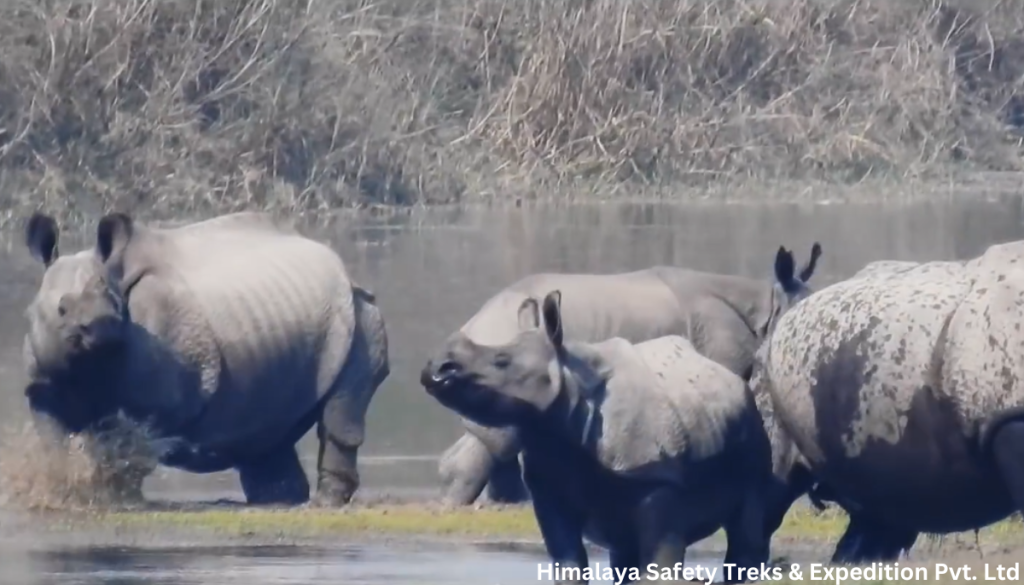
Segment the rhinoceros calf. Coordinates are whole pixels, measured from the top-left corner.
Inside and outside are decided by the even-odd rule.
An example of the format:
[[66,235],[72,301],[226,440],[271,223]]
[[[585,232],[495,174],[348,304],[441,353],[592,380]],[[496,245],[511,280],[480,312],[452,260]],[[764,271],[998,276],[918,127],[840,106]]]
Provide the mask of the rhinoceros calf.
[[[509,342],[484,345],[457,331],[422,371],[421,381],[427,392],[443,405],[485,427],[515,427],[521,440],[524,476],[550,559],[564,569],[589,567],[583,538],[609,549],[611,566],[626,573],[628,582],[648,576],[651,562],[665,569],[684,561],[686,547],[724,527],[729,544],[724,562],[746,570],[768,561],[769,536],[763,532],[764,497],[772,480],[771,452],[764,426],[745,381],[725,367],[699,354],[685,337],[670,335],[636,344],[620,337],[594,343],[564,341],[559,290],[546,294],[541,308],[533,297],[523,301],[517,315],[521,331]],[[745,581],[734,567],[727,581]]]
[[913,545],[920,532],[945,533],[980,528],[1024,508],[1024,334],[1021,330],[1021,308],[1024,304],[1024,241],[994,245],[974,260],[918,263],[882,262],[867,266],[854,277],[818,291],[780,319],[773,336],[759,354],[752,387],[771,396],[775,414],[815,475],[828,483],[832,496],[851,512],[851,528],[837,545],[832,562],[853,563],[894,560]]
[[352,282],[340,257],[327,246],[304,237],[261,213],[236,213],[167,230],[144,226],[123,214],[111,213],[100,220],[94,247],[67,256],[58,254],[58,225],[52,217],[37,213],[28,220],[26,235],[29,251],[45,268],[40,288],[27,310],[29,328],[23,348],[30,383],[25,393],[41,430],[50,428],[63,434],[94,431],[117,412],[148,425],[162,438],[173,438],[160,463],[199,474],[236,468],[249,504],[299,504],[309,501],[310,487],[294,445],[316,423],[319,441],[317,505],[344,505],[358,488],[357,452],[364,439],[364,417],[375,391],[389,373],[388,344],[384,321],[371,293]]
[[[562,295],[562,318],[567,340],[594,342],[617,336],[635,343],[671,334],[686,336],[699,352],[747,380],[753,361],[753,354],[775,320],[790,305],[809,294],[808,284],[821,254],[821,245],[814,243],[808,263],[797,273],[793,253],[781,247],[777,252],[775,280],[708,273],[682,268],[661,266],[620,274],[536,274],[524,278],[491,297],[459,330],[480,344],[508,343],[517,332],[516,310],[526,298],[541,298],[550,290],[558,289]],[[444,501],[458,506],[473,503],[488,485],[491,500],[511,503],[527,499],[518,460],[519,447],[514,429],[485,428],[463,417],[464,435],[442,455],[439,466]]]

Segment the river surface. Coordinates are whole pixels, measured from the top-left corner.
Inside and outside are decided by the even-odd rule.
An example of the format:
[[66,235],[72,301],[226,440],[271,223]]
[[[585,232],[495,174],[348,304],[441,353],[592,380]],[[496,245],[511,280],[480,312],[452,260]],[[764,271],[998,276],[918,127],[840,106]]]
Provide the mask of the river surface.
[[[538,554],[457,547],[400,549],[379,545],[375,547],[356,546],[321,549],[307,547],[260,547],[148,550],[109,548],[91,548],[39,552],[17,555],[0,553],[0,585],[286,585],[517,585],[552,581],[542,571],[549,567],[546,559]],[[591,566],[603,571],[606,559]]]
[[[990,244],[1024,238],[1021,202],[1012,198],[903,205],[692,205],[648,204],[430,211],[347,224],[317,236],[331,240],[359,282],[375,290],[389,329],[392,371],[370,408],[366,443],[361,452],[362,493],[436,494],[436,457],[462,433],[455,416],[432,401],[417,384],[417,374],[434,345],[467,320],[488,297],[516,279],[537,271],[614,272],[670,264],[770,279],[776,250],[781,245],[794,249],[799,263],[805,262],[813,242],[819,241],[825,250],[812,284],[821,287],[846,277],[875,259],[931,260],[964,258],[979,254]],[[385,547],[324,552],[286,549],[186,552],[110,550],[39,551],[0,558],[0,581],[13,583],[66,584],[205,583],[406,583],[487,584],[535,582],[538,558],[520,553],[468,551],[399,551]],[[0,255],[0,424],[21,424],[25,419],[19,351],[25,328],[23,311],[38,285],[41,269],[17,240]],[[233,472],[198,476],[161,469],[146,482],[149,497],[176,500],[242,497]],[[312,474],[316,450],[312,435],[299,445],[308,471]],[[62,242],[65,253],[75,248]]]

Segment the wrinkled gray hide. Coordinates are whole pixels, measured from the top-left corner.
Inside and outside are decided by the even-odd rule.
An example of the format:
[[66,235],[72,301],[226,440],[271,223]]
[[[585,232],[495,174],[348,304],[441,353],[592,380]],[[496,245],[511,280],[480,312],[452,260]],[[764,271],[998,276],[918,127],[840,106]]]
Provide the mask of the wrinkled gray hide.
[[306,238],[262,213],[236,213],[171,229],[150,228],[116,212],[100,220],[95,246],[73,254],[59,255],[56,221],[40,213],[29,219],[27,247],[45,267],[40,289],[26,312],[29,322],[24,355],[30,382],[27,394],[34,413],[62,432],[90,431],[116,411],[152,425],[167,442],[161,463],[199,473],[236,468],[249,503],[301,503],[309,499],[309,486],[293,445],[315,424],[319,439],[317,503],[336,506],[347,502],[359,484],[356,455],[364,439],[365,414],[376,389],[389,373],[388,346],[384,321],[371,293],[353,282],[339,256],[328,246]]
[[1012,513],[1024,500],[1007,465],[993,445],[1009,421],[1020,421],[1024,404],[1024,334],[1021,330],[1024,302],[1024,241],[992,246],[978,258],[967,261],[872,263],[852,278],[816,292],[781,318],[770,341],[761,349],[751,386],[770,397],[775,415],[815,474],[830,485],[841,504],[879,526],[907,535],[910,544],[919,532],[945,533],[983,527]]
[[[822,248],[815,242],[808,263],[797,273],[793,254],[781,247],[776,257],[788,266],[788,280],[751,278],[702,272],[683,268],[659,266],[628,273],[610,274],[536,274],[524,278],[491,297],[459,330],[480,344],[508,343],[517,331],[516,311],[525,298],[542,298],[549,290],[561,290],[563,327],[567,339],[591,343],[617,336],[635,343],[673,333],[689,339],[699,352],[746,379],[752,366],[754,352],[773,322],[789,305],[808,293],[805,284],[813,274]],[[463,418],[466,433],[442,455],[439,467],[445,502],[457,505],[473,504],[490,482],[490,498],[497,501],[521,501],[529,498],[522,483],[518,459],[519,447],[514,430],[486,428]]]

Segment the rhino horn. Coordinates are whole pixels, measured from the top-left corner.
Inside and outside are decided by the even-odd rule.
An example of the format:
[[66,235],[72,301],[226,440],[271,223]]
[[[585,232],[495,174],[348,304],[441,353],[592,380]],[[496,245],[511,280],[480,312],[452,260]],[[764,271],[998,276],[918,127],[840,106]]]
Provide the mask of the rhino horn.
[[59,230],[57,222],[52,216],[37,211],[32,214],[26,223],[25,234],[26,245],[34,258],[49,267],[59,254],[58,248]]

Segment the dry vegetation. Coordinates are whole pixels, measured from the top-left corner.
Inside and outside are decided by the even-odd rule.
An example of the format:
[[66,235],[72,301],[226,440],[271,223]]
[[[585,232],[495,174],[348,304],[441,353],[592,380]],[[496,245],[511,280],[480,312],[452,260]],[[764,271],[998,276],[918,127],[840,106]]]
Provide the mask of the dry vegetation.
[[869,176],[926,177],[956,169],[1017,170],[1024,164],[1016,129],[1024,124],[1024,104],[1017,95],[1024,64],[1024,4],[1005,0],[636,0],[3,0],[0,11],[0,205],[12,215],[40,205],[69,218],[117,207],[156,218],[258,207],[297,213],[366,204],[407,205],[537,196],[544,193],[634,193],[650,187],[678,189],[710,182],[786,179],[849,182]]

